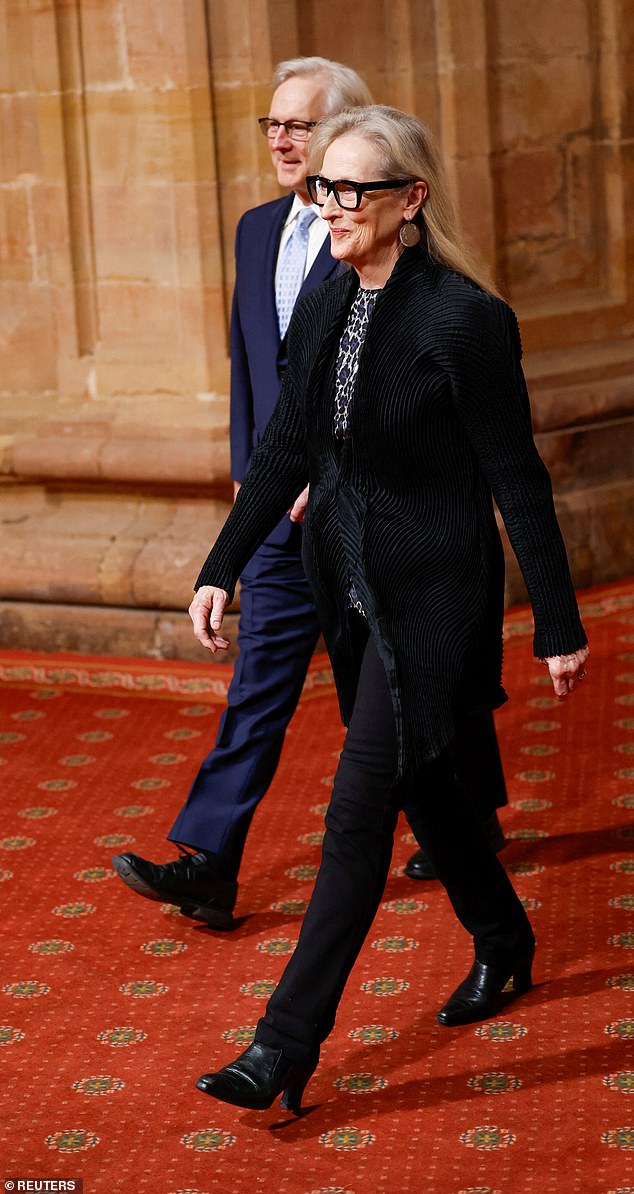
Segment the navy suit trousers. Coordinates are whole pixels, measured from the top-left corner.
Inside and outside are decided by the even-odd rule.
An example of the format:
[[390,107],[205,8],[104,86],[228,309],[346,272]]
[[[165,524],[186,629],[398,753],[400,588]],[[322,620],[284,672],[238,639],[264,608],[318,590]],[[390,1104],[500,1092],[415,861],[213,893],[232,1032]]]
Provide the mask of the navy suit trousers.
[[219,865],[224,878],[236,879],[248,829],[254,812],[272,781],[281,753],[286,728],[296,708],[319,631],[315,609],[300,558],[301,527],[297,526],[284,545],[268,541],[256,552],[241,577],[241,611],[238,639],[240,651],[214,748],[203,761],[187,799],[170,832],[170,841],[220,854]]

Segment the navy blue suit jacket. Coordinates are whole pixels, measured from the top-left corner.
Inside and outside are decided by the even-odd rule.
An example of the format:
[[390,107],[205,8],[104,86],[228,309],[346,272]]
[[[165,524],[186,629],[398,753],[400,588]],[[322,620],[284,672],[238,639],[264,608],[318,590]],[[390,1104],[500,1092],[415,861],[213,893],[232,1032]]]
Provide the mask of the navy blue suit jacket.
[[[282,230],[293,202],[292,194],[248,210],[239,221],[235,239],[236,276],[231,319],[231,401],[230,409],[231,473],[234,480],[241,482],[247,471],[252,451],[259,442],[278,400],[285,361],[285,341],[280,340],[275,299],[275,269]],[[327,237],[304,282],[298,297],[303,296],[334,273],[339,263],[330,255],[330,243]]]

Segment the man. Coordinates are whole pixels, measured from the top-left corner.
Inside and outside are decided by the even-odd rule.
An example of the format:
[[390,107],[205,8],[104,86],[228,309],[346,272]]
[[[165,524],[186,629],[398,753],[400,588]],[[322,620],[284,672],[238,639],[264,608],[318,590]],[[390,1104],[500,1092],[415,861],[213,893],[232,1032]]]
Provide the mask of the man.
[[[214,748],[204,761],[168,838],[187,850],[177,861],[158,865],[128,852],[112,858],[116,872],[133,891],[152,899],[174,903],[185,913],[218,929],[232,928],[240,860],[253,813],[271,783],[280,755],[286,729],[297,704],[319,631],[310,590],[301,565],[301,519],[305,498],[299,498],[290,517],[286,516],[248,564],[241,578],[241,610],[238,637],[240,651]],[[340,110],[372,102],[367,88],[356,72],[338,63],[314,56],[281,63],[274,73],[274,90],[268,114],[258,123],[267,138],[278,183],[291,194],[245,212],[236,232],[236,275],[231,324],[231,468],[236,492],[248,469],[251,452],[259,441],[277,402],[285,366],[286,332],[295,301],[340,268],[330,255],[328,227],[311,204],[306,187],[310,134],[318,120]],[[493,817],[492,828],[503,841],[494,809],[506,800],[492,718],[473,735],[481,758],[484,796],[481,815]],[[407,866],[412,877],[434,877],[428,861],[419,850]],[[467,743],[468,776],[474,761]]]

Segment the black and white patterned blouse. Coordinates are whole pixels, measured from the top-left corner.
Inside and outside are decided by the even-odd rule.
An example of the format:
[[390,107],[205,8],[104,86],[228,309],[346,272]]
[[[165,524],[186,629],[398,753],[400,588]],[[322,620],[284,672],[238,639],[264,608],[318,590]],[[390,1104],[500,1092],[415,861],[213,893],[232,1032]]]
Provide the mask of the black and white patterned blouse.
[[335,434],[340,438],[345,437],[348,430],[348,413],[355,386],[359,362],[359,358],[375,303],[380,290],[359,288],[351,308],[340,342],[336,365],[335,406],[334,420]]
[[[336,365],[335,407],[334,420],[335,435],[339,438],[344,438],[348,430],[348,414],[355,387],[361,349],[363,345],[379,289],[364,289],[360,288],[353,302],[340,342]],[[353,583],[350,579],[348,594],[349,607],[365,617],[366,613]]]

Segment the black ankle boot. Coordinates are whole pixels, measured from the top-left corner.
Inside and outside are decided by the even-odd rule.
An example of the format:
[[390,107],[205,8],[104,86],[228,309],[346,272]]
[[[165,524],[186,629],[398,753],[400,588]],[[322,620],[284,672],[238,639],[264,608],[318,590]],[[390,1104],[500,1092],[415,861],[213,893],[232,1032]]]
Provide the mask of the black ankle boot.
[[532,985],[532,966],[535,950],[533,946],[508,965],[495,965],[483,963],[476,959],[469,973],[437,1015],[437,1022],[445,1026],[461,1025],[479,1021],[490,1017],[499,1010],[501,994],[508,981],[512,978],[514,991],[519,994],[528,990]]
[[318,1047],[304,1063],[291,1062],[282,1051],[255,1041],[240,1057],[217,1072],[202,1075],[196,1084],[198,1089],[220,1100],[237,1106],[255,1110],[264,1110],[269,1108],[281,1093],[281,1107],[300,1115],[302,1095],[319,1061]]

